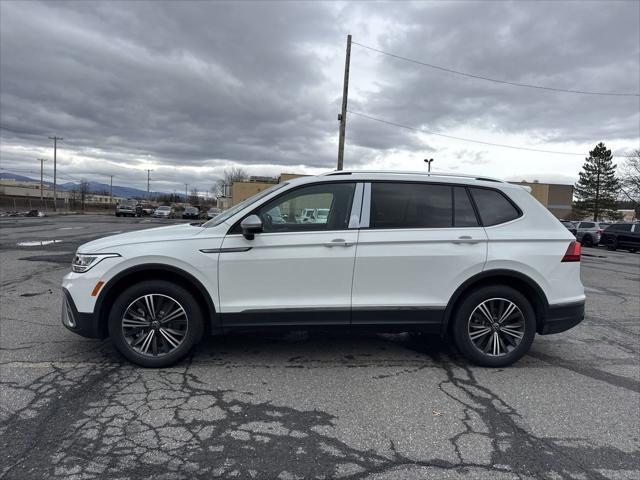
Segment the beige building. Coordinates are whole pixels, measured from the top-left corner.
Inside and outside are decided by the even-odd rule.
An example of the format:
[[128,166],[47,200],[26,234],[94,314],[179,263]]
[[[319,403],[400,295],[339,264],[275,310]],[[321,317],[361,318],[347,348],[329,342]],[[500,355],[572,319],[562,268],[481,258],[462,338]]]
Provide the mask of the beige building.
[[278,177],[251,177],[245,181],[237,181],[230,185],[225,185],[223,195],[218,198],[218,204],[221,209],[225,210],[262,191],[269,188],[274,185],[295,178],[300,177],[305,175],[289,173],[283,173]]
[[573,191],[573,185],[540,183],[536,181],[532,182],[523,182],[511,182],[517,184],[527,186],[531,188],[531,194],[551,212],[555,216],[560,219],[569,217],[572,211]]
[[[13,179],[2,179],[0,182],[0,195],[11,197],[24,197],[34,199],[39,199],[41,195],[39,182],[31,182],[17,181]],[[85,197],[85,202],[89,204],[109,205],[110,200],[113,205],[126,199],[121,197],[88,193]],[[58,189],[56,192],[56,198],[60,201],[64,200],[66,204],[71,200],[79,200],[79,193],[75,193],[71,191]],[[45,185],[42,191],[42,197],[48,200],[52,200],[54,195],[53,189]]]

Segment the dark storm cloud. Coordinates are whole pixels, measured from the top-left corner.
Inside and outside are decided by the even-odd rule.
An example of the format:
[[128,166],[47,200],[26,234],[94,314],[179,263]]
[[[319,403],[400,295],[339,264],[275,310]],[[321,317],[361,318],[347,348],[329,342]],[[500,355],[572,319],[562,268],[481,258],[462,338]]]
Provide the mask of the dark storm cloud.
[[[383,30],[376,35],[377,48],[399,55],[454,69],[511,81],[570,89],[607,92],[640,92],[640,2],[541,2],[449,2],[445,4],[418,4],[415,8],[378,11],[379,16],[396,14],[395,20],[404,27],[401,31]],[[589,142],[610,138],[637,138],[640,134],[640,99],[636,97],[620,97],[583,95],[522,88],[467,78],[409,63],[355,46],[354,57],[369,56],[379,64],[377,83],[382,86],[381,94],[370,95],[365,109],[371,114],[411,125],[426,125],[445,129],[465,125],[511,132],[528,131],[542,140]]]
[[335,130],[335,121],[325,113],[332,108],[321,88],[325,81],[321,60],[303,45],[340,37],[324,8],[310,4],[288,4],[274,9],[264,4],[171,4],[166,2],[117,4],[75,3],[26,4],[22,3],[2,3],[2,125],[4,138],[42,138],[54,131],[68,138],[68,145],[152,155],[161,162],[194,165],[214,158],[253,163],[299,164],[303,155],[307,164],[320,166],[326,159],[306,155]]
[[[0,5],[1,44],[0,69],[0,122],[3,145],[2,166],[7,168],[34,160],[29,148],[49,147],[48,134],[65,136],[63,147],[90,160],[82,161],[61,160],[68,173],[82,175],[132,172],[123,166],[158,165],[157,175],[170,184],[198,180],[197,166],[222,167],[228,162],[263,166],[271,171],[304,167],[333,168],[335,158],[345,34],[351,32],[356,40],[405,56],[461,70],[510,80],[575,89],[610,91],[639,91],[640,57],[639,2],[518,2],[376,3],[230,2],[46,2],[40,3],[3,1]],[[600,97],[543,92],[468,79],[402,62],[353,46],[351,109],[398,122],[444,132],[460,126],[503,132],[521,132],[540,142],[556,140],[594,143],[608,138],[637,139],[640,105],[637,97]],[[411,131],[389,127],[351,116],[348,124],[347,151],[351,165],[363,165],[386,151],[429,151],[431,146]],[[469,147],[468,159],[475,159],[472,146],[461,144],[460,152]]]

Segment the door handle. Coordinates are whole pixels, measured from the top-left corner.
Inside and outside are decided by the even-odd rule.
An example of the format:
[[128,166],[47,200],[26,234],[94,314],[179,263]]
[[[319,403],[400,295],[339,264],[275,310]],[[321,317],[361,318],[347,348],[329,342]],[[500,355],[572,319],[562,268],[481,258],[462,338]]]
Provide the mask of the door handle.
[[346,247],[353,245],[354,242],[349,242],[343,239],[333,239],[332,241],[324,243],[324,246],[329,248],[337,246],[341,246]]
[[463,236],[458,237],[458,239],[451,241],[455,244],[459,244],[468,243],[472,244],[479,243],[480,240],[473,239],[473,237],[467,235],[463,235]]

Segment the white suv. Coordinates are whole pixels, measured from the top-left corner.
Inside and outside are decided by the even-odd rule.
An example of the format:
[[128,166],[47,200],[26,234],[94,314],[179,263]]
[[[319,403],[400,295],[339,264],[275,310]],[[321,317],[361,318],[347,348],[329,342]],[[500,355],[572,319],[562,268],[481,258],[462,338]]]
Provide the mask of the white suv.
[[[182,224],[111,236],[82,245],[75,256],[71,272],[64,277],[63,325],[86,337],[103,338],[109,335],[121,354],[139,365],[154,367],[171,365],[184,358],[205,333],[218,334],[234,330],[279,327],[297,328],[328,327],[372,328],[382,331],[419,331],[451,335],[461,352],[476,364],[495,367],[512,364],[528,351],[535,335],[562,332],[583,320],[585,295],[580,276],[580,245],[569,231],[522,187],[496,180],[455,175],[356,171],[305,177],[278,184],[237,205],[204,224]],[[326,222],[305,222],[301,212],[327,210]],[[277,220],[268,212],[280,212]]]

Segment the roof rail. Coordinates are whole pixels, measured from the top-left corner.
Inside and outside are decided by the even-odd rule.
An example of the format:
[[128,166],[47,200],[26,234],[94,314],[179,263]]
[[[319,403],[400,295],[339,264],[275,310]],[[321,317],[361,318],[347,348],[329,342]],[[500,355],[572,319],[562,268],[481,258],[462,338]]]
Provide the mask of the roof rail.
[[409,171],[374,170],[355,170],[351,171],[333,171],[322,174],[322,176],[353,175],[351,174],[380,174],[403,175],[419,175],[431,177],[453,177],[474,179],[479,181],[483,181],[504,183],[504,181],[502,180],[490,177],[481,177],[474,175],[454,173],[440,172]]

